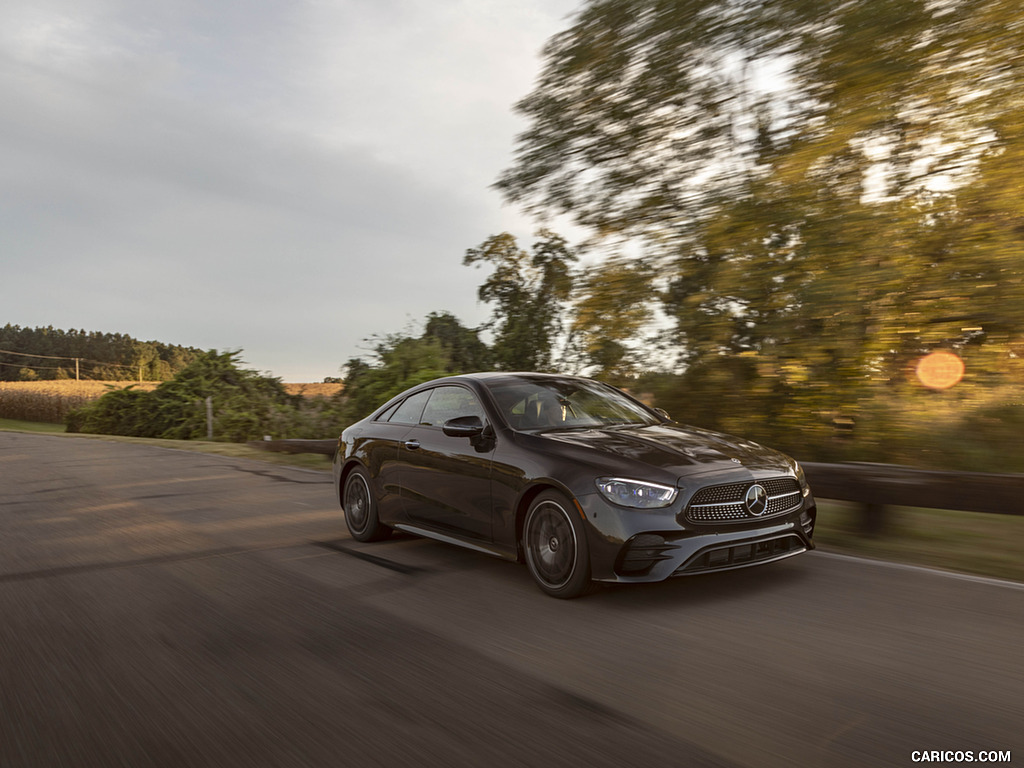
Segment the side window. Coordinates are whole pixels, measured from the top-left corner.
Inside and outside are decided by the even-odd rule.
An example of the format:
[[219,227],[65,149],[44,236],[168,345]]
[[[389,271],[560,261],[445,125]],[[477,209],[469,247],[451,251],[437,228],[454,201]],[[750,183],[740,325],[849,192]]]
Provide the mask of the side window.
[[391,423],[414,424],[419,423],[421,414],[424,406],[432,391],[431,389],[412,395],[404,400],[393,412],[388,420]]
[[420,423],[426,425],[441,426],[449,419],[466,416],[477,416],[482,420],[486,419],[483,408],[474,394],[466,388],[458,386],[442,386],[434,389],[421,418]]
[[397,409],[401,406],[402,402],[401,401],[392,406],[379,416],[375,421],[384,422],[390,421]]

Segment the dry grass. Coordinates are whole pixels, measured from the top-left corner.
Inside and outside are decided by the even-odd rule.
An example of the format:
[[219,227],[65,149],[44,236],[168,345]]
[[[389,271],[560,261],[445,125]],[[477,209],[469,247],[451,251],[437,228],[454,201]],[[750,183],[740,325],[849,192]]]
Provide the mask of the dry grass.
[[340,383],[324,383],[284,383],[284,386],[289,394],[294,395],[301,395],[305,397],[330,397],[341,391],[343,385]]
[[62,423],[68,411],[97,399],[112,388],[119,389],[129,386],[144,390],[153,390],[161,382],[101,381],[49,380],[28,382],[0,382],[0,418],[39,422]]

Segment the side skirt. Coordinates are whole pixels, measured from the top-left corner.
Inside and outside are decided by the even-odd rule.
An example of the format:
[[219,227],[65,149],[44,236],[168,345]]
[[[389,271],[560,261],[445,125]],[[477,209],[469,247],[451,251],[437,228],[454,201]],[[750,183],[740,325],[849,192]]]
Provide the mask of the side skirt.
[[476,543],[435,531],[430,529],[404,523],[399,523],[392,526],[396,529],[419,536],[435,540],[479,552],[506,560],[513,561],[517,560],[516,552],[492,544]]

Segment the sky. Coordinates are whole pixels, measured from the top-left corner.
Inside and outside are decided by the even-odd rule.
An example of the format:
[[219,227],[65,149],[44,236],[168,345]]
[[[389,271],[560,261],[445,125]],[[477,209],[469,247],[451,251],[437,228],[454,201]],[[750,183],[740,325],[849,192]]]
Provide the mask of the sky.
[[512,106],[530,91],[541,69],[541,49],[549,37],[566,28],[582,0],[179,0],[163,3],[128,0],[4,0],[0,16],[0,324],[106,332],[204,349],[241,350],[246,366],[297,383],[338,376],[345,361],[369,350],[368,338],[416,327],[430,311],[450,311],[472,327],[490,314],[475,295],[487,272],[461,264],[465,250],[504,230],[530,244],[538,224],[507,204],[491,186],[512,160],[516,134],[527,126]]

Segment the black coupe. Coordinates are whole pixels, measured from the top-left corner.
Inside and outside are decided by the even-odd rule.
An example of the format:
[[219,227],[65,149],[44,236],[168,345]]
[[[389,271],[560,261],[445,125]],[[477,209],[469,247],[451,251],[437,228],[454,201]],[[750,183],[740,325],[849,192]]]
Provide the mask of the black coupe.
[[783,559],[810,550],[817,508],[799,464],[787,456],[749,441],[680,424],[615,388],[586,378],[532,373],[477,373],[434,380],[407,390],[342,432],[333,465],[336,490],[352,537],[363,542],[383,539],[397,529],[526,563],[538,586],[549,595],[570,599],[587,591],[594,582],[643,582],[754,565]]

